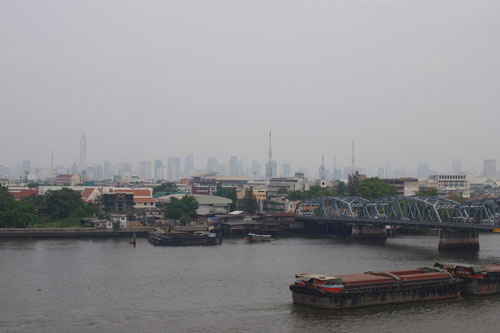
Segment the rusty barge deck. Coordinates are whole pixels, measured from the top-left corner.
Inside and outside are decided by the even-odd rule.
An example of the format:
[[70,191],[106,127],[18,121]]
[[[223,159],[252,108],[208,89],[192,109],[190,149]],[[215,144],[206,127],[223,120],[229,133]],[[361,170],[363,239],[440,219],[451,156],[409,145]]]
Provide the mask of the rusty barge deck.
[[332,309],[338,309],[360,307],[373,305],[390,304],[454,298],[461,296],[461,286],[462,280],[439,268],[423,268],[415,270],[380,272],[369,272],[362,274],[331,276],[304,274],[299,274],[295,283],[290,286],[294,303],[307,305],[319,308]]

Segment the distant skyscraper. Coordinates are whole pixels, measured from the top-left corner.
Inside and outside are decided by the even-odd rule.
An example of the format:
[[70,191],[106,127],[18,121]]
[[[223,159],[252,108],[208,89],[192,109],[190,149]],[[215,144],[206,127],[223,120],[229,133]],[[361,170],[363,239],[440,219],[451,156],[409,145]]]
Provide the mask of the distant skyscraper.
[[103,175],[104,179],[112,179],[114,174],[113,173],[113,164],[109,161],[105,160],[107,161],[104,161],[103,170]]
[[80,141],[80,157],[79,170],[82,175],[86,170],[87,168],[87,153],[86,138],[85,134],[82,133]]
[[483,175],[486,177],[496,177],[497,175],[496,160],[490,160],[492,159],[488,160],[484,160],[483,169]]
[[24,173],[28,172],[28,174],[31,170],[31,164],[30,160],[23,160],[22,163],[22,172]]
[[423,179],[428,177],[430,173],[428,164],[426,163],[418,163],[417,168],[417,178]]
[[337,168],[335,168],[333,174],[333,179],[336,180],[340,180],[342,175],[341,169]]
[[452,160],[452,172],[455,174],[461,174],[462,172],[462,164],[461,159],[457,158],[456,158]]
[[291,177],[291,168],[290,164],[287,163],[282,165],[282,176],[285,177]]
[[239,166],[237,158],[237,156],[231,156],[229,163],[229,167],[230,175],[239,175]]
[[266,179],[276,178],[277,176],[277,165],[276,161],[272,160],[266,163]]
[[268,161],[266,164],[266,179],[268,180],[276,177],[277,169],[277,162],[272,160],[272,152],[271,135],[271,131],[269,131],[269,140],[268,157]]
[[191,154],[184,158],[184,177],[189,177],[191,176],[194,169],[194,158],[193,154]]
[[383,168],[378,168],[378,178],[383,179],[381,178],[385,178],[385,169]]
[[207,170],[210,171],[216,171],[218,167],[218,163],[217,158],[213,157],[209,157],[207,161]]
[[168,180],[173,181],[175,181],[181,178],[180,169],[180,157],[169,157],[167,161],[167,176]]
[[252,177],[255,181],[255,179],[259,179],[261,176],[261,164],[257,161],[252,161],[251,168]]
[[162,160],[155,160],[154,167],[154,178],[155,180],[159,180],[161,179],[163,175],[162,174],[163,163]]
[[152,178],[151,171],[151,161],[145,161],[147,160],[138,162],[137,169],[137,173],[143,180],[150,179]]
[[325,180],[326,178],[324,163],[324,155],[322,155],[322,163],[318,169],[318,179],[321,180]]

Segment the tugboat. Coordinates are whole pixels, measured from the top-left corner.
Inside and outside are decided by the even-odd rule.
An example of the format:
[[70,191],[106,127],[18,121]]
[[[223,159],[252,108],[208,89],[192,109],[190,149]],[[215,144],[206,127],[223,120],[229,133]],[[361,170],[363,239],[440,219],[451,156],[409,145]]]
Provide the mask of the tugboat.
[[246,238],[247,241],[252,242],[267,242],[275,240],[271,238],[272,236],[268,234],[259,234],[249,233]]
[[220,241],[216,233],[206,231],[188,232],[180,232],[172,231],[166,232],[158,229],[154,231],[150,231],[148,236],[149,242],[154,245],[167,246],[199,245],[215,245],[221,242]]

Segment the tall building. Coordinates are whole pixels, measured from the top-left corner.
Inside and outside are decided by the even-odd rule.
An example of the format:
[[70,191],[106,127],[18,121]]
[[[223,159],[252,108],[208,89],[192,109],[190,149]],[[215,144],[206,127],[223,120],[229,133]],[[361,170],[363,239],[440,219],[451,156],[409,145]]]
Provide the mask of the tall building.
[[423,179],[428,177],[430,173],[428,163],[418,163],[417,168],[417,178],[422,179]]
[[210,171],[216,171],[216,170],[218,167],[218,162],[216,157],[209,157],[207,161],[207,170]]
[[456,158],[452,160],[452,173],[457,174],[461,174],[462,172],[462,163],[461,159],[457,158]]
[[28,172],[28,174],[31,170],[31,164],[30,160],[23,160],[22,163],[22,172],[24,173]]
[[86,173],[87,165],[87,152],[86,137],[84,133],[82,133],[80,141],[80,151],[79,170],[82,175],[85,171]]
[[191,155],[186,156],[184,160],[184,177],[188,178],[193,175],[192,174],[194,169],[194,158],[193,154],[189,154]]
[[151,161],[147,161],[146,160],[138,162],[137,169],[137,175],[141,177],[143,180],[150,179],[152,178],[151,165],[152,167]]
[[238,175],[240,174],[239,169],[239,164],[237,158],[237,156],[231,156],[229,163],[229,167],[230,175]]
[[105,162],[104,160],[103,171],[103,175],[104,179],[112,179],[114,175],[113,172],[113,165],[110,161],[106,160]]
[[318,169],[318,179],[321,180],[326,180],[326,177],[324,163],[324,155],[322,155],[322,163]]
[[276,161],[272,160],[266,163],[266,179],[276,178],[277,176],[277,165]]
[[155,160],[154,167],[154,180],[159,180],[163,178],[162,172],[163,164],[162,160]]
[[180,167],[180,157],[169,157],[167,161],[167,179],[170,181],[175,181],[181,178]]
[[333,172],[333,180],[340,180],[342,176],[342,174],[341,169],[337,168],[335,168]]
[[282,165],[282,177],[291,177],[291,168],[290,164],[287,163]]
[[269,140],[268,157],[268,161],[266,164],[266,179],[269,180],[276,177],[277,171],[277,165],[276,161],[272,160],[272,154],[271,135],[271,131],[269,131]]
[[483,169],[483,175],[486,177],[496,177],[497,175],[496,160],[490,160],[492,159],[488,160],[484,160]]
[[252,161],[251,165],[251,169],[252,179],[259,179],[261,176],[261,164],[257,161]]

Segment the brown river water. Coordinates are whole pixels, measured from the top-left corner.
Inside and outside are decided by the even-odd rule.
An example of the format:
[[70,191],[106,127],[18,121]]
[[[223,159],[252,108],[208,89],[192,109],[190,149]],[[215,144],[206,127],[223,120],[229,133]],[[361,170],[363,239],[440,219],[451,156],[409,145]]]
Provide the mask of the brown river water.
[[432,265],[436,262],[500,263],[500,235],[480,235],[481,249],[478,253],[440,253],[437,249],[437,236],[398,236],[383,242],[372,242],[331,237],[278,237],[274,242],[253,244],[246,243],[242,238],[226,238],[221,245],[206,247],[154,247],[144,239],[139,239],[135,248],[125,239],[60,239],[38,240],[0,240],[0,332],[435,332],[500,332],[500,295],[463,297],[457,300],[434,301],[370,307],[337,311],[316,309],[292,304],[288,285],[294,281],[294,274],[303,272],[333,274],[357,273],[372,270],[387,270],[413,268]]

